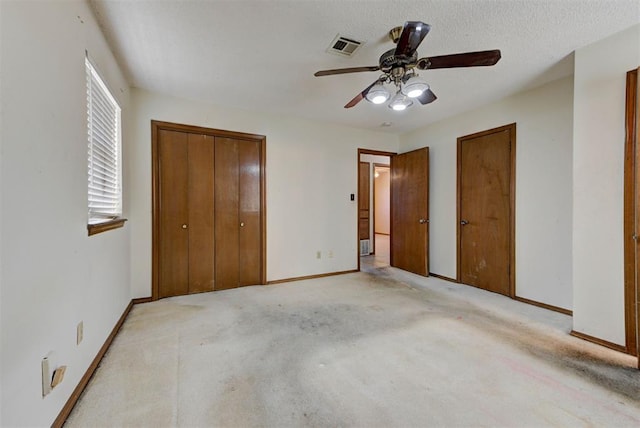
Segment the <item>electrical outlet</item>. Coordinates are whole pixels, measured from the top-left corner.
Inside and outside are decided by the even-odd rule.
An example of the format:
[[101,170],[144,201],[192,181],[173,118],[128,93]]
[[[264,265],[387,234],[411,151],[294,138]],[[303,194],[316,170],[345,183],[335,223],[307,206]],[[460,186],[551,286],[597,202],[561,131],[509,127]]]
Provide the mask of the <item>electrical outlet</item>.
[[42,390],[42,396],[43,398],[49,394],[52,390],[52,384],[53,378],[55,371],[58,367],[57,355],[54,351],[50,351],[41,361]]
[[319,249],[316,254],[316,258],[319,259],[321,259],[321,252]]
[[82,342],[83,338],[83,321],[80,321],[77,326],[77,345],[78,345]]
[[48,355],[42,359],[41,365],[42,387],[42,396],[43,398],[48,395],[51,391],[51,380],[52,382],[51,365],[49,355]]

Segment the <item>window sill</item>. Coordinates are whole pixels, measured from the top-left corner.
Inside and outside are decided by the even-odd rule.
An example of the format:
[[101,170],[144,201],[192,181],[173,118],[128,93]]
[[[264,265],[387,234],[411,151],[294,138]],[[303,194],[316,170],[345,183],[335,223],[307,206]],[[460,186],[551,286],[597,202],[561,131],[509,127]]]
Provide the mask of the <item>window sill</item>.
[[114,218],[116,219],[109,220],[102,222],[94,224],[87,224],[88,236],[89,236],[115,229],[123,227],[127,219],[123,218]]

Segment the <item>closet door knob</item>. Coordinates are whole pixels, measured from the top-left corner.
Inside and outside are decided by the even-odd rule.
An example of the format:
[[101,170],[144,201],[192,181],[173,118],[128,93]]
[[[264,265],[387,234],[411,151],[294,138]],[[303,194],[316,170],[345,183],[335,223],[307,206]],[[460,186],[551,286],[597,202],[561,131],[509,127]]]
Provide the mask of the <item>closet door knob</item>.
[[182,227],[183,229],[187,229],[188,225],[187,227],[187,224],[183,224]]
[[244,222],[241,222],[240,225],[240,227],[244,227]]

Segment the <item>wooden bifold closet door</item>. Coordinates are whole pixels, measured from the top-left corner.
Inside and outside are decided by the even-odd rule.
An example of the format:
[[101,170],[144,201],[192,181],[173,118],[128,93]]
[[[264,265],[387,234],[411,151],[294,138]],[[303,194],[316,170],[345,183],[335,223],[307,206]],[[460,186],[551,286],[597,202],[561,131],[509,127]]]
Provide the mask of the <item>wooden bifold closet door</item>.
[[153,121],[154,169],[154,276],[153,299],[264,283],[264,257],[263,226],[264,222],[263,173],[263,150],[264,140],[235,138],[224,131],[222,136],[205,134],[199,127],[192,131],[191,127],[162,123]]
[[257,142],[227,138],[216,138],[215,153],[215,222],[216,244],[215,274],[217,289],[224,289],[260,283],[261,249],[260,241],[254,238],[260,235],[260,171],[257,167],[260,163],[260,148]]
[[214,271],[212,262],[214,258],[213,197],[213,182],[214,138],[210,136],[198,135],[160,129],[158,142],[160,206],[160,240],[159,244],[160,260],[159,266],[160,286],[160,297],[165,297],[214,290]]

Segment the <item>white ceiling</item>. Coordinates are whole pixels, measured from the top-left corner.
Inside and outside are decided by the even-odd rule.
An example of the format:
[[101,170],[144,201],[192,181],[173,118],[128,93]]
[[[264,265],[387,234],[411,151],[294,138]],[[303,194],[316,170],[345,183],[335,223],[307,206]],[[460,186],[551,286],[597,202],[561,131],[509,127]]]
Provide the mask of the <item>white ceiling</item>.
[[[235,108],[294,116],[364,128],[402,133],[573,73],[572,51],[640,22],[640,2],[636,0],[595,1],[561,0],[521,0],[319,1],[296,0],[178,1],[90,0],[98,20],[132,86],[158,92]],[[342,108],[347,102],[375,80],[380,73],[370,72],[322,77],[312,76],[317,70],[378,64],[379,55],[394,46],[387,36],[388,30],[409,20],[418,20],[431,24],[431,30],[418,49],[419,57],[501,48],[502,60],[492,67],[421,71],[439,100],[425,106],[417,104],[404,112],[395,112],[385,106],[374,105],[365,101],[350,109]],[[366,42],[353,57],[347,58],[325,52],[337,33]],[[392,126],[381,128],[382,122],[392,122]]]

